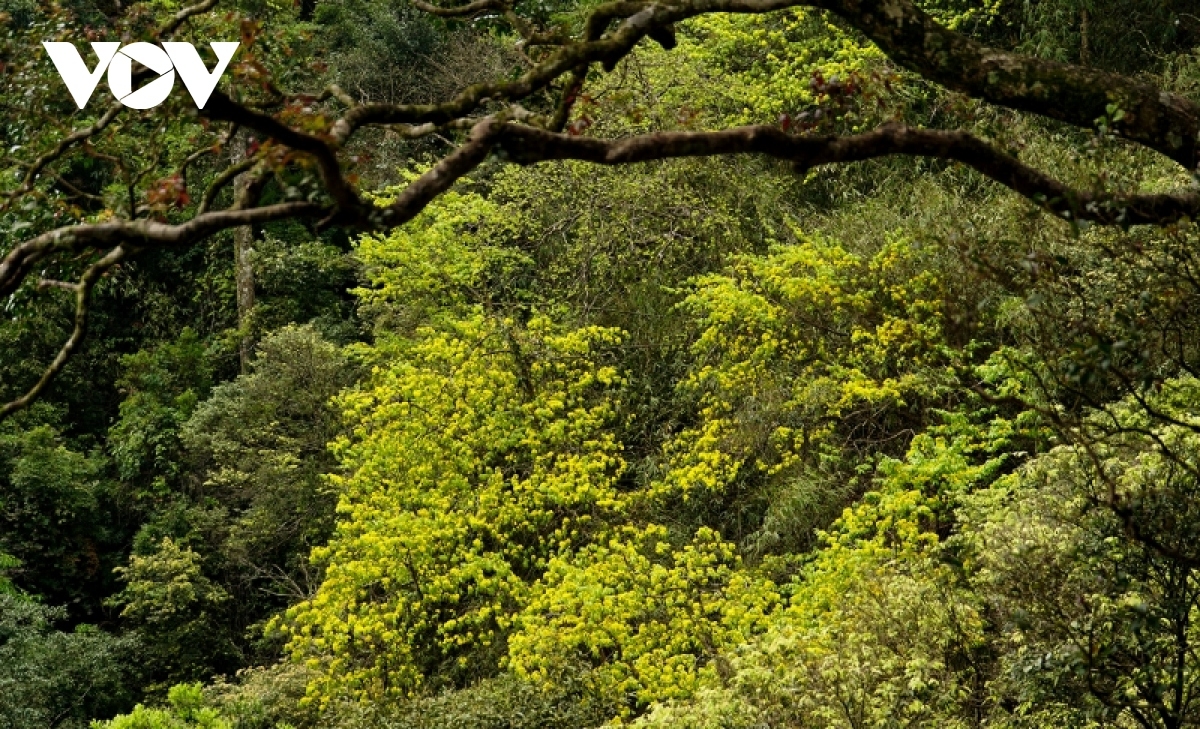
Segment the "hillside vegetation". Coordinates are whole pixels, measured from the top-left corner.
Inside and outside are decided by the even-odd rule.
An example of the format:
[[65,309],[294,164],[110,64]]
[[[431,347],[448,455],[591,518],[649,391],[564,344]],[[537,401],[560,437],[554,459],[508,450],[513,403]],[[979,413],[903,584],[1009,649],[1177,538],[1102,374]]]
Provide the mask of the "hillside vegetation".
[[[1200,727],[1200,228],[1200,10],[1190,0],[617,0],[476,0],[468,6],[400,0],[208,0],[190,8],[172,0],[0,0],[0,256],[0,599],[0,727],[15,729],[643,729]],[[243,43],[211,103],[199,111],[181,87],[157,110],[123,109],[101,83],[86,109],[77,110],[40,43],[168,39]]]

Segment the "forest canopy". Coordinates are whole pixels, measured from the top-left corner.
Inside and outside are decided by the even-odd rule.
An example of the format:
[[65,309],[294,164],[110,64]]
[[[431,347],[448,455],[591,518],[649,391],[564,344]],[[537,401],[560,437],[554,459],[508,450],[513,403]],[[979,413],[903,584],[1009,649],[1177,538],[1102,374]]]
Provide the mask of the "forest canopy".
[[[0,0],[0,725],[17,729],[418,729],[878,727],[1200,728],[1200,204],[1200,12],[1190,0],[218,0]],[[155,109],[127,108],[101,86],[80,109],[42,44],[72,42],[93,69],[92,42],[193,43],[211,70],[214,41],[240,47],[203,109],[181,85]],[[156,71],[134,64],[131,84],[144,88]]]

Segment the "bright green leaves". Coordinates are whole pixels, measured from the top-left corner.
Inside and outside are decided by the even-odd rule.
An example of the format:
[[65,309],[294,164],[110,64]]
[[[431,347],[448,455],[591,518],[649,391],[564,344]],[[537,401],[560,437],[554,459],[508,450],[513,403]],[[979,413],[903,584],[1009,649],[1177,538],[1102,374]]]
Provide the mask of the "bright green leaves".
[[[929,91],[913,83],[896,93],[903,77],[876,46],[826,12],[805,6],[764,14],[714,13],[692,18],[678,28],[678,46],[669,52],[649,43],[636,53],[640,82],[654,89],[652,94],[631,93],[629,80],[596,79],[588,97],[576,108],[577,119],[603,126],[612,122],[604,112],[618,111],[631,129],[662,128],[710,128],[739,124],[779,124],[786,132],[862,132],[906,111],[904,105]],[[918,3],[940,23],[952,28],[988,24],[998,11],[998,0],[936,0]],[[602,104],[591,103],[592,96],[605,98]]]
[[795,581],[788,588],[787,606],[768,617],[765,633],[741,644],[729,657],[725,674],[705,675],[692,700],[659,704],[642,721],[642,725],[659,727],[854,726],[968,726],[961,717],[963,707],[971,704],[974,677],[970,656],[983,645],[985,624],[978,601],[942,560],[942,544],[933,528],[965,489],[988,485],[1000,460],[977,457],[980,429],[960,428],[954,438],[917,437],[906,458],[887,462],[877,485],[821,535],[820,545]]
[[363,389],[343,396],[345,411],[355,424],[353,435],[336,446],[348,475],[334,479],[342,493],[338,509],[342,519],[329,546],[314,555],[327,566],[326,579],[313,599],[291,609],[283,623],[293,652],[321,670],[323,677],[312,691],[323,700],[343,694],[362,698],[406,695],[442,662],[480,660],[479,652],[500,651],[512,611],[527,600],[528,587],[555,554],[579,544],[617,509],[622,499],[615,486],[625,464],[609,427],[617,416],[619,377],[598,352],[620,340],[616,331],[596,328],[566,331],[539,317],[522,326],[477,314],[439,330],[423,329],[393,352],[404,355],[376,369]]
[[839,593],[835,608],[814,614],[795,607],[779,617],[768,633],[730,659],[729,677],[723,682],[709,682],[691,702],[660,704],[642,720],[641,725],[661,727],[716,727],[801,726],[834,727],[871,726],[918,726],[961,727],[969,725],[955,715],[967,698],[970,672],[957,663],[979,638],[982,625],[978,612],[964,596],[946,587],[944,576],[923,566],[884,564],[862,565]]
[[[734,493],[745,480],[776,482],[825,466],[827,479],[845,466],[841,427],[885,431],[916,408],[943,397],[955,359],[942,342],[939,278],[926,271],[926,250],[898,238],[871,255],[856,255],[827,240],[805,238],[765,256],[738,257],[724,274],[701,275],[684,290],[662,289],[660,301],[683,300],[670,314],[690,324],[676,400],[692,413],[683,427],[650,444],[667,468],[634,475],[622,434],[628,428],[624,333],[608,327],[560,324],[529,305],[496,300],[496,271],[528,270],[529,262],[503,244],[541,235],[569,246],[614,244],[621,236],[592,230],[576,241],[532,214],[515,176],[500,183],[489,200],[472,193],[450,194],[401,231],[361,241],[369,285],[357,293],[377,325],[377,342],[353,350],[372,370],[365,383],[339,397],[351,433],[334,445],[343,472],[330,478],[339,491],[338,525],[330,544],[313,552],[326,574],[317,593],[275,622],[293,655],[315,671],[308,695],[319,705],[398,700],[441,685],[465,685],[504,666],[537,683],[581,680],[591,695],[619,702],[627,719],[658,702],[684,700],[731,675],[729,657],[775,625],[784,599],[770,576],[743,563],[739,547],[708,524],[661,519],[680,496]],[[931,443],[933,465],[921,462],[883,499],[836,525],[855,556],[846,568],[828,564],[815,584],[806,616],[829,589],[846,590],[883,559],[867,544],[926,560],[938,485],[916,486],[971,467],[963,450],[953,460]],[[587,303],[613,282],[597,267],[644,254],[633,249],[588,258],[587,284],[564,295],[575,303]],[[823,496],[822,513],[805,528],[828,525],[847,500],[849,478]],[[579,261],[549,259],[537,275],[584,281],[565,272]],[[843,541],[828,536],[829,560],[842,560]]]
[[142,705],[137,705],[132,712],[104,722],[97,721],[92,723],[93,729],[232,729],[233,725],[215,710],[205,706],[201,684],[177,684],[168,691],[168,708],[148,708]]
[[[526,262],[520,254],[496,244],[510,236],[514,221],[509,217],[512,213],[478,194],[450,191],[439,198],[436,204],[422,211],[413,222],[384,236],[364,236],[359,242],[357,252],[364,265],[370,286],[356,289],[364,317],[374,321],[381,331],[411,333],[416,327],[468,314],[470,305],[488,300],[488,277],[512,276],[513,269]],[[386,190],[380,201],[388,201]]]
[[806,8],[797,8],[770,15],[741,15],[725,14],[701,16],[689,22],[677,53],[686,54],[691,61],[723,76],[723,84],[709,86],[708,94],[718,93],[725,97],[716,101],[731,112],[725,123],[773,123],[780,114],[796,114],[808,109],[815,111],[822,92],[811,82],[816,72],[827,78],[847,79],[853,74],[866,73],[883,59],[882,53],[833,24],[824,13]]
[[108,601],[113,607],[121,607],[121,615],[131,627],[136,627],[144,639],[144,653],[168,682],[204,678],[211,661],[226,658],[232,648],[220,626],[224,619],[223,609],[230,596],[223,588],[203,574],[200,554],[165,537],[153,554],[131,556],[128,566],[117,570],[126,584],[124,589]]
[[[501,175],[488,199],[471,192],[447,194],[409,225],[386,236],[366,237],[358,245],[369,285],[357,291],[364,313],[376,322],[376,344],[351,349],[372,371],[364,384],[339,398],[351,433],[334,446],[343,471],[331,479],[340,491],[339,524],[330,544],[313,555],[326,572],[319,591],[278,621],[293,654],[316,671],[309,695],[318,703],[393,699],[449,683],[467,684],[509,662],[530,676],[563,680],[583,668],[591,697],[617,690],[630,710],[662,697],[689,695],[703,666],[756,631],[778,599],[770,582],[742,572],[736,550],[707,528],[677,551],[664,528],[638,526],[629,496],[638,487],[626,464],[627,357],[652,358],[643,347],[668,347],[651,336],[633,344],[616,328],[556,321],[531,303],[548,297],[544,285],[555,284],[555,299],[599,311],[599,320],[623,319],[617,312],[631,306],[648,317],[679,317],[678,294],[663,287],[710,265],[719,240],[738,235],[710,212],[701,198],[680,199],[697,210],[683,223],[645,189],[660,186],[663,200],[679,187],[678,169],[650,170],[641,186],[618,186],[616,177],[585,177],[575,166]],[[604,614],[581,613],[575,586],[585,583],[621,596]],[[569,641],[558,644],[542,629],[547,609],[578,620]],[[594,666],[586,665],[599,633],[623,625],[619,649]],[[582,205],[564,192],[577,184],[591,185],[595,198]],[[507,287],[535,273],[540,284],[519,292]],[[617,569],[628,559],[646,563],[645,575]],[[536,263],[519,252],[540,237]],[[634,247],[624,240],[634,228],[646,238]],[[644,282],[646,269],[665,279]],[[658,326],[638,318],[631,327]]]
[[921,269],[922,250],[905,240],[896,240],[868,259],[822,239],[805,239],[765,257],[742,257],[728,273],[701,277],[681,306],[691,313],[697,333],[692,347],[694,366],[680,387],[698,406],[699,421],[666,445],[672,464],[661,486],[670,492],[720,491],[753,472],[776,476],[835,456],[854,433],[882,430],[920,404],[935,399],[953,384],[953,353],[941,343],[940,284],[936,274]]
[[554,558],[518,620],[519,630],[510,640],[510,663],[519,674],[553,683],[561,672],[584,664],[596,667],[588,676],[597,694],[623,698],[629,710],[663,700],[690,696],[698,688],[701,671],[721,671],[711,663],[764,629],[769,615],[781,600],[772,582],[742,568],[735,548],[710,529],[701,529],[690,543],[681,546],[670,543],[666,528],[653,526],[643,529],[621,529],[606,543],[596,543],[573,555]]

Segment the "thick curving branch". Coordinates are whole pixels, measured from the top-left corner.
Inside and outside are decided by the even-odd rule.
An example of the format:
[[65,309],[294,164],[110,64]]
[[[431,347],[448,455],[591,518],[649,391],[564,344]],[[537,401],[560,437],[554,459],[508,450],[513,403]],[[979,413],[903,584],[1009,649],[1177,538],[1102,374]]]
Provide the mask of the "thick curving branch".
[[223,230],[244,225],[256,225],[284,219],[317,218],[328,215],[330,208],[326,205],[309,202],[291,202],[243,210],[221,210],[200,215],[185,223],[175,225],[149,220],[125,220],[63,227],[42,234],[18,244],[0,262],[0,296],[6,296],[14,292],[37,264],[56,254],[89,250],[106,250],[123,244],[136,249],[188,245]]
[[[827,164],[862,161],[893,155],[920,156],[954,161],[968,166],[1062,218],[1107,225],[1162,224],[1200,216],[1200,190],[1187,190],[1172,194],[1128,194],[1076,190],[966,132],[917,129],[891,124],[867,133],[850,136],[792,136],[774,127],[752,126],[713,132],[660,132],[613,140],[587,138],[549,131],[493,116],[475,124],[466,143],[408,186],[394,202],[384,208],[358,212],[351,222],[365,229],[386,229],[403,225],[495,151],[519,164],[572,159],[607,165],[619,165],[673,158],[755,153],[790,162],[799,171]],[[0,264],[0,296],[13,292],[36,264],[55,253],[116,246],[143,248],[186,245],[223,229],[290,218],[327,216],[331,208],[313,203],[288,203],[272,206],[205,213],[184,224],[174,225],[142,220],[69,227],[43,234],[16,247]],[[85,328],[81,324],[34,389],[20,400],[0,408],[0,418],[26,405],[42,391],[76,348]]]
[[[896,63],[946,87],[1001,106],[1031,112],[1083,128],[1093,128],[1098,118],[1107,117],[1109,104],[1118,107],[1125,115],[1110,125],[1117,135],[1160,152],[1193,173],[1200,165],[1200,105],[1136,79],[1094,69],[995,50],[940,25],[910,0],[817,0],[810,5],[832,11],[869,38]],[[759,0],[696,0],[712,4],[754,8]]]
[[509,5],[503,0],[474,0],[463,5],[444,7],[420,0],[411,0],[414,7],[429,14],[445,18],[459,18],[475,16],[481,13],[490,12],[503,13],[509,9]]
[[[589,64],[598,61],[610,66],[629,53],[642,37],[667,31],[678,21],[707,12],[761,13],[802,4],[834,11],[873,40],[897,62],[947,86],[1007,107],[1035,112],[1087,128],[1115,102],[1125,116],[1111,125],[1117,134],[1165,154],[1190,169],[1197,167],[1197,138],[1200,133],[1200,106],[1135,80],[1080,67],[995,51],[937,24],[909,0],[694,0],[668,6],[636,0],[619,0],[596,7],[587,23],[584,40],[563,47],[515,81],[473,86],[446,103],[427,105],[370,104],[353,107],[332,126],[332,142],[292,130],[270,117],[247,109],[218,94],[209,115],[247,125],[289,146],[314,155],[343,220],[361,217],[363,208],[357,194],[341,175],[335,152],[363,125],[400,124],[446,125],[460,120],[492,99],[517,101],[545,88],[567,72],[572,75],[559,110],[550,121],[550,129],[561,128],[563,113]],[[1107,224],[1170,223],[1195,215],[1191,193],[1150,196],[1119,196],[1074,191],[1025,165],[1015,168],[1000,155],[969,151],[967,142],[959,139],[954,152],[972,158],[981,172],[1031,198],[1040,196],[1056,213]],[[606,30],[616,19],[622,21],[614,31]],[[899,149],[893,153],[924,154]],[[910,130],[905,139],[917,139]],[[474,8],[475,2],[456,9]],[[945,156],[936,150],[929,156]]]
[[360,215],[366,207],[355,189],[343,176],[335,147],[318,136],[295,130],[268,115],[251,109],[234,101],[218,89],[211,96],[202,113],[208,118],[226,121],[260,132],[265,136],[295,150],[309,154],[315,158],[322,181],[338,209],[345,214]]
[[[1086,129],[1094,128],[1098,119],[1109,118],[1109,126],[1119,136],[1159,152],[1194,173],[1200,166],[1200,104],[1133,78],[1086,67],[1051,61],[991,48],[940,25],[911,0],[684,0],[667,8],[638,0],[618,0],[598,7],[589,18],[586,39],[597,38],[612,21],[652,9],[655,28],[665,28],[670,23],[707,13],[722,12],[759,14],[794,7],[808,7],[830,11],[874,42],[886,55],[901,66],[943,86],[1007,108],[1035,113]],[[1110,104],[1124,112],[1119,120],[1110,118]]]
[[[1086,129],[1094,128],[1098,119],[1105,118],[1114,134],[1159,152],[1195,173],[1200,165],[1200,105],[1139,80],[1086,67],[1045,60],[990,48],[964,35],[941,26],[911,0],[682,0],[669,5],[637,0],[615,0],[593,9],[580,39],[564,45],[516,81],[473,86],[454,99],[441,104],[421,105],[369,104],[353,108],[334,126],[334,137],[344,143],[360,125],[402,123],[440,123],[473,112],[489,99],[518,100],[546,87],[560,76],[598,61],[610,69],[644,37],[650,36],[667,48],[674,46],[672,24],[700,15],[717,12],[760,14],[795,7],[807,7],[831,11],[869,38],[897,64],[943,86],[1004,107],[1035,113]],[[1110,106],[1121,110],[1119,119],[1109,112]],[[616,30],[608,29],[619,20]]]
[[714,132],[660,132],[610,141],[557,133],[523,125],[507,124],[491,137],[493,144],[504,151],[513,161],[526,164],[550,160],[575,159],[608,165],[616,165],[677,157],[756,153],[791,162],[800,171],[827,164],[855,162],[893,155],[918,156],[956,161],[968,166],[1061,217],[1105,225],[1171,224],[1187,218],[1200,218],[1200,188],[1191,188],[1174,193],[1140,194],[1078,190],[1020,161],[1015,157],[966,132],[919,129],[890,124],[867,133],[850,136],[795,136],[769,126],[750,126]]
[[487,117],[472,128],[468,142],[411,183],[397,198],[394,202],[372,217],[373,226],[388,228],[398,226],[412,219],[438,196],[447,190],[459,179],[480,165],[489,155],[505,127],[504,122],[495,117]]
[[475,112],[490,100],[519,101],[547,88],[562,75],[599,61],[610,67],[626,56],[640,40],[653,30],[667,25],[679,18],[697,14],[680,8],[651,5],[628,17],[615,31],[600,39],[575,43],[558,48],[546,59],[514,81],[480,84],[469,87],[452,100],[438,104],[362,104],[351,109],[332,126],[332,137],[339,144],[343,144],[361,127],[371,125],[411,124],[430,123],[440,125]]

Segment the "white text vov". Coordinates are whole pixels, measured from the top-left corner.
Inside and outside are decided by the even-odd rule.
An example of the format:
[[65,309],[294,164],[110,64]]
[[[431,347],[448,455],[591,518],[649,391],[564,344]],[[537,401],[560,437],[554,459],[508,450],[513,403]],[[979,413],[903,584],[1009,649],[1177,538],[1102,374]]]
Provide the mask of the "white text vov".
[[[111,94],[126,107],[143,110],[153,108],[163,102],[173,89],[176,70],[199,109],[203,108],[239,46],[240,42],[213,42],[210,46],[217,58],[217,64],[210,73],[193,45],[185,42],[164,42],[160,46],[144,42],[136,42],[123,47],[117,42],[92,42],[91,46],[98,59],[96,69],[89,71],[75,46],[68,42],[43,42],[44,46],[80,110],[85,107],[106,69]],[[135,60],[160,76],[136,90],[132,90],[132,64]]]

